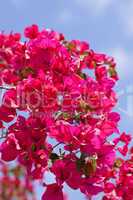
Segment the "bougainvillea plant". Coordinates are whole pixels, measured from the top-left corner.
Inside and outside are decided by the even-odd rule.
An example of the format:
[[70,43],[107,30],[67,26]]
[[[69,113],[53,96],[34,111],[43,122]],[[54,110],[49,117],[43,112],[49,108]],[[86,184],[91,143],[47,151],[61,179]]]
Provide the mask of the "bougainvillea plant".
[[[87,199],[93,199],[93,196],[102,193],[103,200],[133,200],[133,149],[130,144],[132,139],[130,134],[121,133],[118,128],[118,123],[120,119],[120,115],[114,111],[117,101],[117,96],[114,87],[118,79],[116,68],[116,64],[113,58],[106,55],[93,51],[87,43],[77,40],[69,41],[65,39],[64,35],[54,31],[45,29],[40,32],[37,25],[33,25],[25,29],[24,33],[26,41],[22,42],[20,34],[16,33],[7,34],[3,33],[0,34],[0,88],[1,94],[0,117],[0,122],[1,138],[0,145],[1,163],[3,176],[0,176],[0,193],[2,191],[3,183],[10,186],[4,188],[6,199],[16,199],[10,195],[16,187],[23,197],[22,199],[30,199],[29,194],[24,191],[23,187],[26,187],[29,192],[32,190],[32,184],[33,180],[39,180],[43,183],[44,191],[40,200],[65,200],[66,198],[63,187],[65,183],[74,190],[78,189],[84,194]],[[21,167],[26,169],[27,173],[23,175],[24,185],[19,189],[20,179],[10,179],[10,169],[6,168],[7,163],[13,161],[16,163],[17,173]],[[54,174],[55,178],[54,182],[50,184],[46,182],[44,177],[47,172]],[[30,187],[26,186],[29,182]]]

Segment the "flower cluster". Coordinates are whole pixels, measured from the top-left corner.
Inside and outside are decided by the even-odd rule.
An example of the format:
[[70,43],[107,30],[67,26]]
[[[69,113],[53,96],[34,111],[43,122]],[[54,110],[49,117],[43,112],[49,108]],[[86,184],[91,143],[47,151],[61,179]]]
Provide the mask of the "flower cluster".
[[6,200],[10,199],[11,200],[17,199],[24,200],[36,200],[36,198],[35,194],[32,180],[29,179],[26,174],[24,169],[18,165],[10,167],[6,164],[4,162],[0,162],[0,200]]
[[103,200],[131,200],[133,197],[133,147],[129,147],[129,145],[128,145],[131,140],[131,139],[130,135],[126,135],[125,133],[121,134],[120,138],[115,140],[116,144],[118,141],[123,143],[121,148],[120,146],[118,149],[118,151],[125,157],[117,157],[116,162],[115,160],[114,166],[111,171],[104,186],[104,189],[105,195],[103,198]]
[[[78,189],[89,198],[103,191],[105,195],[102,199],[114,200],[120,197],[125,200],[132,199],[132,186],[127,188],[124,182],[125,178],[130,186],[132,182],[133,165],[132,161],[124,161],[128,152],[128,148],[131,137],[125,133],[121,134],[118,128],[118,123],[120,119],[119,114],[113,111],[117,103],[117,96],[114,90],[118,77],[116,70],[116,64],[113,58],[106,55],[93,51],[87,43],[77,40],[67,41],[63,35],[52,30],[43,29],[41,32],[36,24],[28,27],[24,31],[26,42],[21,42],[21,35],[17,33],[7,35],[3,33],[0,34],[0,88],[2,92],[2,103],[0,107],[0,122],[1,134],[4,134],[5,139],[3,139],[0,145],[1,159],[5,161],[11,161],[16,160],[27,169],[27,176],[36,179],[43,180],[43,184],[46,189],[42,196],[42,200],[65,200],[66,198],[63,192],[64,182],[73,189]],[[55,182],[51,184],[47,184],[43,178],[47,171],[55,175]],[[121,160],[117,158],[117,152],[124,156]],[[129,198],[125,197],[125,193],[129,193]],[[115,138],[110,139],[113,134],[116,134]],[[112,179],[116,180],[115,185]]]

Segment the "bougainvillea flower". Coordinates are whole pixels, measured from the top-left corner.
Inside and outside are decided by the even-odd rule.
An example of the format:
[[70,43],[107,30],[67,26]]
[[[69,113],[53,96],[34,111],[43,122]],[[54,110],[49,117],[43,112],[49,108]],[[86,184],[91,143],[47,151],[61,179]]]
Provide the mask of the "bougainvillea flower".
[[51,199],[58,200],[64,200],[62,189],[62,186],[60,186],[55,183],[53,184],[47,185],[46,190],[42,197],[42,200],[53,200]]
[[1,157],[4,161],[11,161],[15,159],[16,159],[17,155],[18,155],[18,151],[16,146],[16,142],[15,142],[14,138],[10,137],[5,141],[4,142],[0,147]]

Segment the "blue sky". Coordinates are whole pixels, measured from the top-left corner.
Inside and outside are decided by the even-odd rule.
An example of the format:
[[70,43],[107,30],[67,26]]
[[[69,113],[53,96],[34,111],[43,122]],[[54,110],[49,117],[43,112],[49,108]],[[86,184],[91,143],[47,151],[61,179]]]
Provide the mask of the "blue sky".
[[[118,91],[119,101],[118,105],[116,109],[122,114],[122,117],[120,125],[120,129],[128,132],[132,132],[133,126],[133,57],[133,0],[73,0],[1,0],[0,19],[0,30],[5,32],[14,31],[18,31],[22,32],[25,26],[30,25],[36,23],[41,27],[52,28],[56,30],[65,34],[68,39],[79,39],[88,41],[91,47],[92,48],[100,52],[105,52],[115,57],[118,64],[118,69],[121,80],[120,80],[116,89]],[[76,199],[77,200],[84,200],[83,196],[76,192],[70,192],[70,200]],[[100,200],[101,199],[97,197],[96,200]]]

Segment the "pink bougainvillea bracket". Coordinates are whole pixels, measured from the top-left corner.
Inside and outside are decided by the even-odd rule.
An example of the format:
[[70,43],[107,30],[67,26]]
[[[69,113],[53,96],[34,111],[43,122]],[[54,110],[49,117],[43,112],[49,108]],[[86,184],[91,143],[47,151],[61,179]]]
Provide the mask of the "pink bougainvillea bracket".
[[[24,29],[26,41],[22,42],[20,33],[14,33],[8,34],[0,33],[0,88],[1,94],[0,117],[0,125],[1,135],[0,150],[1,160],[6,169],[6,163],[10,161],[15,161],[16,165],[24,167],[27,171],[25,179],[39,180],[43,181],[44,191],[42,195],[42,200],[63,200],[67,199],[63,188],[65,183],[74,190],[79,189],[89,199],[102,192],[103,196],[103,200],[133,200],[133,149],[129,144],[132,139],[130,134],[120,133],[118,126],[120,115],[114,109],[117,103],[117,96],[114,87],[118,79],[116,68],[116,64],[113,58],[104,54],[93,51],[87,43],[77,40],[67,41],[63,34],[50,30],[44,29],[40,31],[37,25],[33,25]],[[52,184],[47,184],[44,177],[46,171],[55,175],[55,180]],[[24,193],[24,198],[30,200],[28,195]],[[6,199],[11,192],[6,192]],[[7,182],[11,182],[8,176]],[[0,185],[0,191],[3,191],[2,187]],[[4,193],[0,192],[0,196]]]

